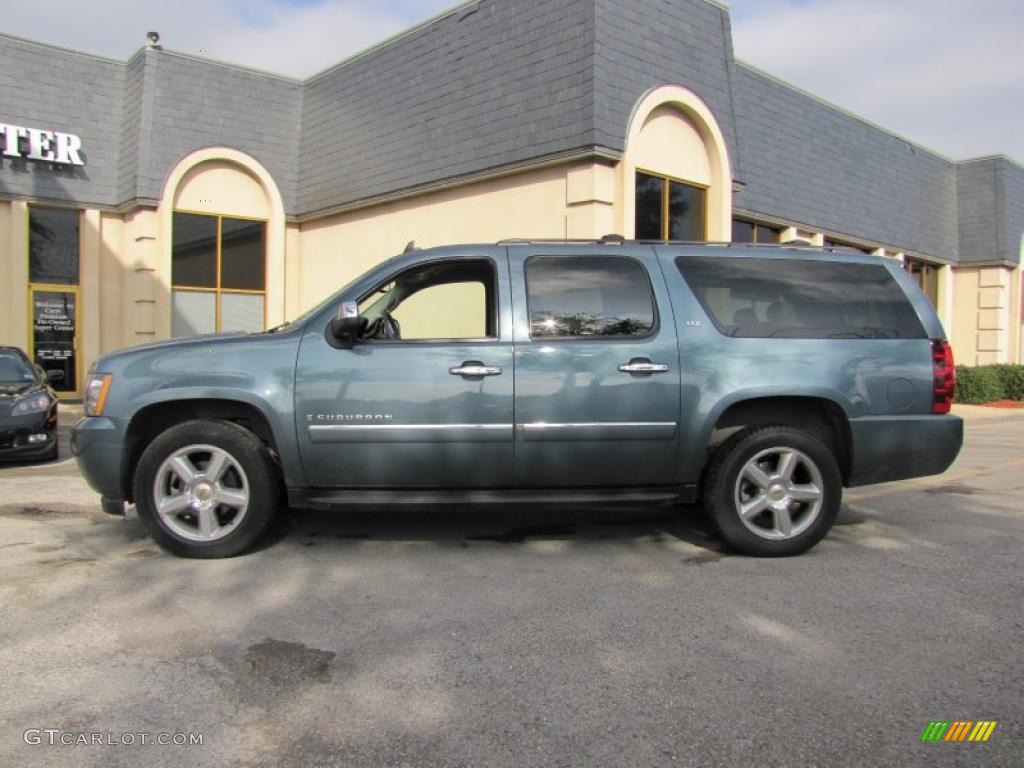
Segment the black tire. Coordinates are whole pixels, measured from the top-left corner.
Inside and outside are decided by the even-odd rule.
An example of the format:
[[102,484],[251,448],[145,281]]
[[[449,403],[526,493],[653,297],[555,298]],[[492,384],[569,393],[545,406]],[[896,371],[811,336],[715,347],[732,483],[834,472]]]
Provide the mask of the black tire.
[[[704,508],[713,525],[727,542],[745,554],[764,557],[790,556],[805,552],[823,538],[831,528],[839,511],[842,495],[842,477],[834,455],[820,438],[806,431],[782,425],[771,425],[742,430],[729,438],[716,451],[706,473],[703,491]],[[746,476],[738,485],[740,474],[751,461],[755,466],[749,470],[755,474],[758,467],[769,467],[765,474],[773,479],[783,475],[775,474],[782,463],[782,454],[788,451],[795,457],[793,474],[794,494],[820,482],[820,502],[815,513],[815,502],[791,500],[786,489],[773,483],[770,488],[781,497],[776,503],[784,508],[777,511],[770,507],[755,514],[747,524],[742,519],[739,507],[745,498],[751,503],[775,498]],[[790,521],[791,535],[784,535],[779,515]],[[818,482],[807,482],[812,476],[811,464],[820,478]],[[752,461],[760,456],[764,456],[764,463]]]
[[[191,420],[172,427],[157,436],[143,453],[137,465],[133,479],[133,494],[140,519],[146,524],[153,538],[163,549],[178,556],[196,558],[225,558],[241,554],[258,542],[267,530],[278,511],[282,485],[277,467],[264,443],[250,431],[232,422],[216,420]],[[192,541],[177,532],[156,512],[155,486],[158,472],[165,461],[179,450],[196,445],[212,446],[227,453],[243,471],[248,485],[248,502],[242,518],[229,533],[212,541]]]

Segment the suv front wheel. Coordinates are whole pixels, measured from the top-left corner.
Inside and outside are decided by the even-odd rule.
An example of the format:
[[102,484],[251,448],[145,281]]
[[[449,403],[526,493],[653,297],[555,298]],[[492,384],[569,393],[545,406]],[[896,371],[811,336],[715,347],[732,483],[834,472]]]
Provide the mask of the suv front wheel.
[[244,552],[263,535],[277,511],[280,489],[277,470],[264,443],[251,432],[235,423],[213,420],[193,420],[175,426],[158,435],[141,456],[134,475],[133,492],[140,519],[144,521],[157,543],[167,551],[180,556],[200,558],[230,557]]
[[730,437],[716,452],[707,473],[704,488],[704,507],[713,524],[729,543],[744,553],[757,556],[783,556],[799,554],[809,549],[828,533],[839,511],[842,493],[842,479],[836,459],[820,438],[806,431],[779,425],[745,429]]

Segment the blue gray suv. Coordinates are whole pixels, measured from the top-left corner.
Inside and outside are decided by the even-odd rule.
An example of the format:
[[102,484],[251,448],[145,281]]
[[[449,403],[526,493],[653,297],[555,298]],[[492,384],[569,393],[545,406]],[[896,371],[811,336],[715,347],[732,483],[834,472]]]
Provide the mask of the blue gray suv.
[[843,487],[943,473],[962,444],[962,421],[949,413],[954,387],[952,353],[934,309],[899,263],[846,250],[803,247],[625,242],[607,237],[597,242],[514,241],[407,251],[371,270],[296,320],[268,331],[178,339],[119,351],[99,358],[87,382],[86,417],[75,426],[72,444],[80,469],[110,513],[133,501],[156,541],[174,554],[196,557],[230,557],[254,545],[282,507],[345,509],[360,505],[544,502],[701,503],[722,536],[742,553],[772,556],[802,553],[826,535],[838,514]]

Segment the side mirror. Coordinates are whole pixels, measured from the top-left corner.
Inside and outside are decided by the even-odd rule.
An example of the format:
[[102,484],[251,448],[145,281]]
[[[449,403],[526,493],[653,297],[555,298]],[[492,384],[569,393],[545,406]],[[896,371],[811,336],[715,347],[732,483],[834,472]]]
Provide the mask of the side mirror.
[[359,316],[357,302],[343,302],[339,308],[337,314],[331,321],[328,328],[328,340],[333,346],[343,349],[351,349],[363,332],[367,324],[367,319]]
[[55,383],[63,381],[65,379],[65,375],[64,371],[57,369],[51,369],[46,371],[46,378],[49,383]]

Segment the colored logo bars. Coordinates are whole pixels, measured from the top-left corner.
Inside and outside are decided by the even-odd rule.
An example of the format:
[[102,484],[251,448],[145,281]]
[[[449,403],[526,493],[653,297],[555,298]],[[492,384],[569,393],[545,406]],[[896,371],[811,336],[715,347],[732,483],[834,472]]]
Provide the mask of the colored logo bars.
[[931,721],[925,729],[921,736],[921,742],[936,742],[941,741],[961,742],[965,741],[976,742],[983,742],[988,740],[997,724],[997,721]]

